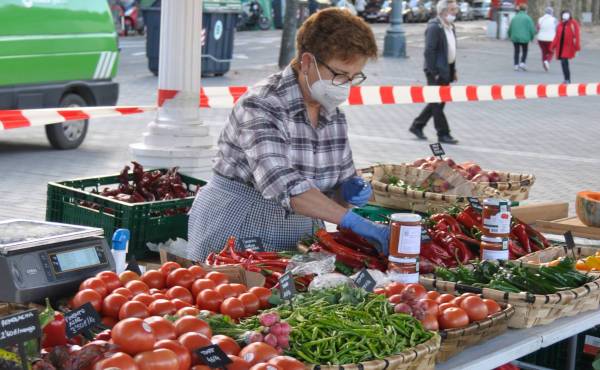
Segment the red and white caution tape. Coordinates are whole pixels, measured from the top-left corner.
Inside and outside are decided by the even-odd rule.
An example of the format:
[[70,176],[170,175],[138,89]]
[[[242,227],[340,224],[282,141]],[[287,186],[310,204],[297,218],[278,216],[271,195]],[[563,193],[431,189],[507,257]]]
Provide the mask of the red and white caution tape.
[[[494,101],[582,96],[595,96],[600,95],[600,83],[581,84],[496,85],[466,86],[360,86],[352,88],[349,99],[344,105],[375,105],[483,101]],[[128,107],[53,108],[47,109],[13,110],[0,111],[0,129],[6,129],[44,125],[74,120],[119,116],[154,111],[156,107],[148,106]],[[208,87],[200,89],[199,106],[203,108],[232,108],[249,87],[239,86],[237,87]],[[179,92],[175,90],[158,90],[158,107],[168,106],[169,100],[175,100]]]

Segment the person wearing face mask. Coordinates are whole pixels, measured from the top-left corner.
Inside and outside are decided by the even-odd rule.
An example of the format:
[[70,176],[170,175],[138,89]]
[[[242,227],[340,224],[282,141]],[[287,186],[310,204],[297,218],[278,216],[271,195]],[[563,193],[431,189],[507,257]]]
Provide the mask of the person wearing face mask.
[[351,86],[360,84],[367,78],[363,71],[367,60],[377,58],[377,47],[373,32],[365,21],[343,9],[329,8],[310,16],[298,30],[296,44],[297,55],[290,65],[249,89],[236,103],[218,140],[218,153],[214,162],[212,179],[198,194],[190,211],[188,228],[189,258],[203,262],[209,253],[221,250],[230,236],[239,238],[260,237],[267,251],[294,250],[301,237],[312,234],[314,225],[322,226],[325,221],[350,229],[373,242],[384,255],[388,252],[389,228],[372,222],[351,211],[351,206],[364,206],[373,194],[370,185],[357,175],[348,138],[346,117],[338,106],[348,99]]
[[[437,4],[437,17],[429,21],[425,34],[425,47],[424,56],[425,62],[424,71],[429,85],[444,86],[456,81],[456,38],[454,24],[458,10],[456,2],[449,0],[440,0]],[[445,103],[429,103],[415,120],[409,129],[418,139],[426,140],[423,129],[432,116],[439,143],[457,144],[458,140],[451,136],[449,126],[444,111]]]
[[569,60],[574,58],[577,52],[581,50],[580,41],[580,26],[576,20],[572,19],[570,11],[564,10],[561,14],[562,21],[558,26],[554,39],[551,46],[552,51],[556,53],[556,58],[560,60],[563,73],[564,81],[563,83],[571,83],[571,75],[570,71]]

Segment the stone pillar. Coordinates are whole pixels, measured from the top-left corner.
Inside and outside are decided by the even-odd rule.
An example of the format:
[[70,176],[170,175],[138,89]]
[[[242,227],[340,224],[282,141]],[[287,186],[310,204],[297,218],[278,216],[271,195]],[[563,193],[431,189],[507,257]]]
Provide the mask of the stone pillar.
[[202,14],[202,0],[162,0],[158,88],[158,110],[155,119],[149,124],[141,142],[130,145],[130,150],[135,159],[148,168],[162,168],[179,166],[182,173],[205,179],[211,175],[211,161],[215,154],[212,138],[209,134],[209,128],[202,124],[199,107],[201,80]]

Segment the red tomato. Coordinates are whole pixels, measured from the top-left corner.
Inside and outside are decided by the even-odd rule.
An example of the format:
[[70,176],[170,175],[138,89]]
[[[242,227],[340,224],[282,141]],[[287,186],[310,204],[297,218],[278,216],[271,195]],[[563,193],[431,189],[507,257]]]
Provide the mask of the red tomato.
[[[407,284],[404,288],[402,292],[403,296],[408,301],[414,300],[418,300],[424,297],[427,292],[427,290],[420,284],[414,283],[410,283],[412,284]],[[413,299],[408,299],[411,298]]]
[[133,297],[133,293],[129,289],[122,287],[116,289],[111,293],[120,294],[124,296],[129,299],[132,299]]
[[172,271],[176,269],[181,268],[181,266],[179,263],[172,261],[167,261],[169,262],[165,262],[159,269],[159,270],[165,277],[166,278],[169,274]]
[[430,299],[436,301],[439,296],[440,298],[440,293],[436,291],[430,291],[426,293],[425,298]]
[[103,298],[107,296],[108,292],[108,289],[106,285],[103,280],[97,277],[92,277],[85,280],[80,284],[79,289],[80,290],[86,289],[90,289],[94,290],[100,294]]
[[488,309],[488,313],[489,315],[493,315],[493,314],[501,311],[501,308],[499,304],[495,301],[491,299],[483,299],[483,301],[486,305]]
[[[118,319],[113,317],[107,316],[103,316],[101,319],[101,323],[105,326],[109,328],[112,328],[118,321]],[[99,337],[98,339],[100,339]],[[110,339],[109,337],[108,339]]]
[[476,296],[467,296],[462,302],[460,307],[466,311],[470,321],[479,321],[485,319],[488,315],[488,309],[486,304],[480,297]]
[[259,363],[268,361],[272,358],[278,356],[278,351],[274,348],[267,344],[263,342],[255,342],[250,344],[243,348],[240,352],[240,357],[248,362],[252,365]]
[[151,327],[155,335],[156,340],[175,339],[177,338],[177,334],[176,329],[174,324],[168,320],[162,317],[158,316],[152,316],[144,319],[144,322],[148,323]]
[[167,298],[166,294],[162,293],[155,293],[151,295],[155,298],[155,300],[159,299],[163,299],[168,300],[168,296]]
[[233,355],[228,355],[229,359],[233,362],[229,364],[227,364],[225,369],[228,370],[249,370],[251,366],[248,362],[241,358],[241,357]]
[[124,304],[128,302],[128,299],[124,296],[120,294],[115,293],[111,293],[103,300],[102,307],[102,314],[114,318],[118,318],[120,309]]
[[119,279],[122,285],[124,286],[127,282],[135,280],[139,280],[140,276],[136,273],[132,271],[127,270],[122,272],[119,275]]
[[168,298],[172,300],[175,299],[179,299],[190,304],[193,304],[193,297],[191,292],[187,289],[181,286],[175,286],[167,290],[166,294]]
[[420,300],[417,303],[421,309],[427,314],[432,315],[437,317],[439,313],[439,307],[437,303],[433,300],[425,298]]
[[143,352],[136,355],[134,358],[139,370],[174,370],[179,368],[178,358],[176,354],[172,351],[168,349],[161,348],[150,351]]
[[455,297],[453,295],[449,294],[442,294],[436,299],[436,303],[440,304],[445,303],[452,301]]
[[174,314],[177,310],[176,306],[171,301],[163,299],[158,299],[153,302],[148,308],[152,315],[161,316]]
[[452,307],[444,310],[438,318],[439,326],[442,329],[446,329],[461,328],[467,326],[469,323],[469,318],[467,314],[463,309],[459,308]]
[[196,316],[201,312],[195,307],[185,307],[180,309],[179,309],[176,314],[176,315],[180,317],[185,316]]
[[375,288],[373,291],[373,293],[380,295],[386,295],[386,290],[383,288]]
[[210,289],[214,290],[216,287],[216,285],[212,280],[208,279],[202,278],[194,281],[192,285],[191,289],[193,296],[197,296],[199,292],[203,290]]
[[214,290],[220,294],[225,299],[232,297],[235,297],[235,292],[232,287],[228,284],[222,284],[217,286]]
[[212,280],[217,286],[221,284],[228,284],[229,282],[229,277],[225,274],[220,272],[214,271],[210,271],[212,272],[208,272],[205,276],[205,278]]
[[193,265],[188,268],[188,269],[192,274],[194,278],[195,279],[199,279],[204,278],[205,274],[206,276],[206,272],[201,266],[195,265]]
[[385,289],[385,293],[387,297],[390,297],[397,294],[400,294],[403,290],[405,286],[404,284],[397,282],[392,282],[383,289]]
[[263,309],[268,308],[271,306],[269,302],[268,301],[272,294],[270,290],[266,288],[262,287],[253,287],[249,289],[249,292],[254,294],[259,298],[260,304],[260,308]]
[[193,282],[194,282],[194,278],[191,272],[184,268],[179,268],[170,272],[166,279],[166,283],[167,287],[180,286],[190,289]]
[[233,355],[237,356],[241,349],[235,340],[230,337],[223,335],[216,335],[211,337],[211,342],[214,344],[219,346],[225,353],[229,355]]
[[187,307],[192,307],[192,304],[191,304],[180,299],[175,298],[177,299],[172,299],[171,301],[175,306],[177,310],[181,310],[179,309]]
[[260,307],[260,301],[258,297],[253,293],[246,293],[240,294],[238,298],[241,300],[244,306],[246,316],[251,316],[257,313]]
[[157,299],[151,295],[147,293],[139,293],[141,294],[137,294],[132,300],[133,301],[137,301],[142,303],[147,306],[148,306]]
[[131,355],[134,355],[141,352],[152,350],[156,340],[155,336],[150,325],[146,323],[141,319],[137,318],[127,318],[117,323],[112,330],[112,339],[115,344],[119,346],[121,350]]
[[455,307],[453,308],[458,308],[458,306],[451,302],[447,302],[439,305],[438,308],[439,314],[440,314],[448,308]]
[[139,280],[134,280],[126,283],[125,286],[128,289],[132,292],[134,296],[139,295],[137,294],[145,293],[149,294],[149,287],[143,282]]
[[186,333],[178,337],[178,341],[191,352],[192,364],[199,364],[199,359],[195,353],[197,349],[211,345],[210,339],[202,334],[193,332],[189,333]]
[[231,283],[230,286],[233,290],[235,294],[235,297],[239,297],[240,295],[245,293],[248,291],[247,287],[243,284],[235,283]]
[[120,370],[139,370],[132,357],[127,354],[120,352],[113,354],[109,357],[99,361],[94,364],[93,370],[104,370],[116,368]]
[[122,305],[119,311],[119,321],[128,318],[138,318],[143,319],[151,315],[146,305],[141,302],[135,301],[129,301]]
[[439,325],[438,320],[436,316],[431,314],[426,314],[422,320],[421,321],[425,329],[433,331],[435,331],[439,330]]
[[201,310],[208,310],[214,312],[219,312],[220,306],[223,301],[223,297],[217,292],[213,290],[202,290],[198,295],[196,299],[196,303],[197,307]]
[[259,363],[254,365],[249,369],[252,370],[284,370],[284,369],[276,365],[271,364],[267,363]]
[[154,348],[157,349],[161,348],[168,349],[172,351],[177,355],[179,366],[179,370],[188,370],[191,365],[191,356],[189,350],[176,340],[160,340],[155,344]]
[[205,365],[194,365],[196,366],[192,366],[190,370],[215,370]]
[[212,336],[212,331],[209,325],[204,321],[196,317],[190,316],[185,316],[178,319],[174,324],[177,335],[179,336],[186,333],[193,332],[199,333],[204,335],[209,338]]
[[460,306],[462,302],[466,297],[460,296],[458,297],[456,297],[450,302],[453,303],[457,306],[460,307]]
[[243,317],[245,314],[245,310],[244,305],[240,299],[235,297],[231,297],[226,299],[221,303],[220,312],[224,315],[230,316],[232,319],[236,320]]
[[151,295],[158,294],[156,293],[164,294],[163,291],[165,289],[162,289],[150,288],[149,293]]
[[160,271],[156,270],[150,270],[146,272],[141,276],[141,281],[143,281],[149,288],[162,289],[165,287],[165,277]]
[[402,302],[403,300],[403,298],[401,294],[396,294],[389,296],[388,300],[391,304],[395,304],[394,305]]
[[276,356],[269,360],[268,363],[274,365],[278,366],[282,369],[287,370],[305,370],[304,364],[300,361],[292,357],[288,356]]
[[102,306],[102,298],[101,294],[94,290],[90,289],[83,289],[74,296],[72,300],[72,308],[77,308],[84,304],[89,302],[94,308],[97,312],[101,312]]
[[113,292],[114,290],[119,288],[122,286],[118,275],[115,273],[111,271],[102,271],[97,274],[96,277],[100,278],[105,284],[109,292]]

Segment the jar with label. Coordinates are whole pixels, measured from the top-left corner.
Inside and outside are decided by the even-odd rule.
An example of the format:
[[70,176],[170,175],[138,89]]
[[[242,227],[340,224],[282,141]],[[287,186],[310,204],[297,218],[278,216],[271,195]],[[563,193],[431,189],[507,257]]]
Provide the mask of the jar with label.
[[405,283],[418,282],[419,270],[419,258],[421,242],[421,218],[418,214],[399,213],[390,215],[390,224],[389,261],[388,267],[391,280]]
[[497,199],[489,198],[483,201],[483,210],[482,214],[483,222],[483,231],[486,236],[495,237],[508,238],[511,230],[511,217],[509,202],[510,201]]
[[482,260],[509,260],[509,251],[508,247],[509,239],[497,237],[481,236],[480,252],[480,256]]

